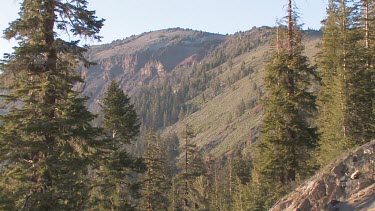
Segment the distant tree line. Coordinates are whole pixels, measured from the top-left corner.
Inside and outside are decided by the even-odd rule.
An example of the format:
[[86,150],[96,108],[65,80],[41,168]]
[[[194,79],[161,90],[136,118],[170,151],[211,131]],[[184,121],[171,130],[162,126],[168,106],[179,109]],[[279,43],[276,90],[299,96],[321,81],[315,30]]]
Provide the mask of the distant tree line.
[[214,67],[209,63],[204,63],[200,65],[193,65],[190,69],[190,74],[181,78],[174,76],[172,76],[163,82],[159,84],[144,87],[137,93],[133,97],[133,101],[138,109],[137,110],[140,115],[140,119],[145,127],[153,128],[157,130],[172,125],[178,121],[195,112],[199,109],[199,105],[203,103],[194,103],[190,100],[202,95],[203,102],[212,98],[222,93],[224,89],[229,87],[237,81],[253,73],[253,68],[242,62],[240,67],[224,80],[220,80],[219,77],[221,68],[215,71],[209,71]]

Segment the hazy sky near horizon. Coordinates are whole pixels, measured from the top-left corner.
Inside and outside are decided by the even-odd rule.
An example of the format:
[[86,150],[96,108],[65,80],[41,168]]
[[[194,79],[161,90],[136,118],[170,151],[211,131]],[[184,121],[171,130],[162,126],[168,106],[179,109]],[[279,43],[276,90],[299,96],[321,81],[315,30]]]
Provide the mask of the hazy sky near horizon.
[[[286,0],[265,0],[261,1],[251,0],[191,0],[187,1],[179,0],[89,0],[89,9],[96,10],[98,17],[106,19],[105,24],[100,34],[104,37],[102,41],[105,43],[150,31],[162,29],[178,27],[223,34],[232,34],[239,31],[246,31],[255,26],[274,26],[277,19],[283,18],[286,13]],[[317,30],[321,27],[320,22],[325,16],[325,9],[327,4],[327,0],[294,0],[300,12],[300,23],[304,23],[304,28],[310,27]],[[18,17],[19,6],[20,0],[7,0],[9,3],[3,3],[0,8],[0,30],[3,31],[8,25],[8,23],[14,20]],[[8,53],[12,51],[11,47],[17,44],[13,41],[10,42],[0,37],[0,59],[4,53]],[[97,43],[88,43],[91,44],[99,44]]]

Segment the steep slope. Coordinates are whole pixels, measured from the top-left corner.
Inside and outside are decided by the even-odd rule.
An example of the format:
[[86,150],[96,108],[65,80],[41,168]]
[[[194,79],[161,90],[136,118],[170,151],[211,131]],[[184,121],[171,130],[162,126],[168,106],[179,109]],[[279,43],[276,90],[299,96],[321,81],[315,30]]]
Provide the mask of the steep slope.
[[[165,137],[174,132],[180,135],[185,124],[191,124],[196,134],[194,141],[205,153],[220,156],[229,152],[247,150],[251,144],[257,140],[260,124],[262,109],[259,103],[264,93],[262,86],[263,82],[263,68],[270,49],[270,43],[273,38],[274,32],[273,28],[267,27],[260,27],[232,35],[226,36],[189,30],[175,29],[164,30],[142,34],[101,46],[95,46],[88,53],[88,58],[99,64],[87,70],[82,70],[86,77],[87,82],[83,94],[90,96],[89,107],[93,112],[98,112],[101,98],[107,83],[113,79],[118,80],[123,89],[131,95],[144,126],[151,127],[161,131]],[[317,53],[316,45],[321,35],[320,31],[306,31],[304,38],[306,46],[306,54],[311,57]]]
[[[163,134],[168,134],[174,132],[181,134],[185,124],[191,124],[197,134],[193,141],[206,153],[217,157],[218,156],[235,151],[251,150],[251,144],[256,141],[259,135],[259,131],[262,114],[262,108],[260,101],[265,92],[263,89],[264,65],[267,60],[270,49],[270,43],[273,34],[271,28],[264,27],[259,28],[243,33],[236,34],[231,37],[223,44],[216,49],[217,51],[221,49],[229,54],[235,55],[230,59],[218,66],[208,71],[210,73],[218,73],[213,81],[220,81],[220,90],[219,94],[213,94],[213,88],[215,83],[204,91],[199,95],[189,101],[189,103],[197,105],[199,109],[165,130]],[[313,60],[317,50],[316,46],[319,40],[320,32],[311,31],[306,33],[304,39],[306,47],[306,54]],[[237,55],[232,50],[238,46],[247,42],[255,42],[254,47]],[[248,75],[243,74],[243,69],[248,70]]]
[[108,44],[91,47],[87,54],[89,60],[98,64],[88,69],[80,70],[85,77],[86,81],[86,85],[84,88],[84,95],[91,96],[88,105],[91,111],[98,112],[98,101],[102,96],[104,90],[109,81],[113,79],[120,81],[123,89],[132,94],[138,90],[141,86],[150,84],[163,78],[174,69],[177,67],[189,66],[193,63],[198,62],[212,49],[225,40],[225,36],[222,35],[190,30],[185,30],[177,28],[157,31],[142,34],[138,36],[133,36],[122,40],[118,40]]
[[363,210],[375,210],[375,140],[350,153],[346,156],[336,160],[312,178],[304,183],[293,192],[279,201],[271,210],[275,211],[284,210],[288,210],[292,211],[299,210],[307,211],[314,210],[338,210],[342,211]]

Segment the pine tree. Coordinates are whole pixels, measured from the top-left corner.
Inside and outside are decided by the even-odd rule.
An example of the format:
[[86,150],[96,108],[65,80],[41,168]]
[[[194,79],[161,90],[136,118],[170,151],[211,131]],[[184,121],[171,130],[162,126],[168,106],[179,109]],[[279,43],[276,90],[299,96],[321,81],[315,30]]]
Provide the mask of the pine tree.
[[374,91],[372,83],[374,68],[372,64],[373,56],[371,44],[373,29],[373,3],[369,1],[358,1],[330,0],[327,12],[328,17],[324,22],[322,42],[320,46],[322,50],[319,56],[320,77],[322,78],[322,86],[318,98],[319,112],[320,114],[318,120],[320,133],[322,134],[321,149],[321,162],[329,161],[346,149],[367,142],[374,134],[374,128],[373,99]]
[[248,192],[247,185],[245,184],[241,184],[240,178],[237,176],[235,176],[233,184],[234,187],[233,188],[234,190],[232,195],[232,210],[241,211],[249,210],[248,207],[249,200],[247,198],[249,194],[246,192]]
[[372,62],[374,59],[372,40],[373,40],[375,18],[374,13],[374,1],[362,0],[363,1],[353,2],[358,4],[354,6],[353,13],[353,17],[351,21],[353,26],[348,29],[352,31],[349,38],[352,45],[349,45],[348,52],[351,58],[349,62],[348,73],[348,97],[350,101],[348,103],[348,117],[349,121],[348,126],[349,146],[361,145],[371,140],[375,135],[373,107],[374,91],[373,79],[374,69]]
[[14,53],[6,56],[5,61],[2,67],[3,73],[2,88],[8,90],[8,94],[2,96],[6,103],[12,106],[6,115],[1,116],[0,141],[0,162],[5,163],[0,174],[2,191],[9,194],[5,206],[13,207],[18,210],[49,210],[54,209],[63,210],[82,209],[87,199],[88,184],[85,167],[91,163],[90,157],[96,149],[93,148],[98,131],[88,123],[95,117],[85,107],[85,98],[78,97],[79,93],[72,88],[75,84],[83,81],[81,77],[75,70],[80,64],[91,65],[83,56],[86,49],[79,46],[79,40],[67,41],[57,36],[66,33],[72,38],[82,37],[101,40],[97,34],[103,25],[103,19],[99,19],[95,16],[95,12],[87,9],[87,1],[83,0],[62,1],[58,0],[39,0],[35,1],[25,0],[21,2],[19,18],[10,23],[4,34],[6,39],[16,39],[19,44]]
[[[343,47],[342,26],[346,17],[346,15],[339,13],[341,8],[340,3],[336,4],[331,0],[327,9],[328,17],[324,22],[322,43],[320,47],[322,50],[320,56],[319,65],[321,69],[320,76],[322,79],[322,86],[319,93],[318,98],[319,112],[320,114],[318,118],[319,128],[321,135],[322,152],[322,155],[331,156],[334,150],[329,150],[335,148],[335,150],[342,151],[343,146],[342,142],[346,139],[343,132],[345,127],[344,122],[346,112],[344,108],[345,102],[344,87],[343,64],[342,54],[343,56]],[[322,159],[327,161],[327,158]]]
[[191,187],[191,192],[188,197],[188,199],[191,203],[191,210],[207,211],[210,210],[209,203],[211,196],[211,186],[208,178],[204,175],[200,175],[194,179],[192,184]]
[[172,179],[178,172],[177,160],[179,155],[180,155],[179,146],[179,139],[176,133],[172,133],[168,135],[163,139],[161,144],[163,149],[165,150],[166,156],[166,162],[168,178]]
[[263,184],[259,183],[255,181],[253,181],[244,186],[241,187],[246,190],[244,190],[245,200],[244,198],[245,203],[244,204],[246,208],[245,210],[257,211],[261,211],[266,210],[267,204],[267,197],[269,197],[269,195],[267,192],[267,187]]
[[205,174],[205,167],[202,156],[197,150],[196,145],[191,143],[191,139],[194,137],[194,133],[190,125],[185,125],[185,129],[183,133],[183,139],[184,143],[183,148],[183,158],[180,163],[181,172],[176,176],[178,183],[179,188],[178,193],[179,203],[177,203],[177,207],[181,207],[184,210],[192,210],[196,209],[199,205],[197,202],[197,195],[193,189],[193,184],[198,177]]
[[309,90],[311,85],[311,81],[315,76],[315,70],[309,65],[307,57],[303,55],[303,47],[301,43],[301,39],[296,22],[296,17],[293,13],[292,1],[288,0],[288,17],[286,33],[286,40],[279,44],[279,49],[273,53],[265,69],[266,73],[265,83],[268,94],[264,102],[265,114],[261,134],[261,139],[257,146],[257,154],[255,160],[255,169],[259,174],[259,182],[267,185],[270,191],[267,199],[266,206],[270,206],[279,197],[287,193],[298,180],[303,179],[312,174],[315,168],[312,164],[312,152],[317,146],[318,137],[317,130],[310,122],[316,110],[315,101],[315,96]]
[[139,135],[140,129],[140,125],[137,114],[135,110],[134,105],[130,102],[130,98],[120,89],[116,81],[112,81],[108,86],[107,91],[103,100],[102,111],[104,115],[104,119],[103,126],[106,134],[112,137],[112,140],[121,146],[131,143]]
[[143,159],[134,157],[127,149],[130,144],[135,142],[140,130],[140,124],[135,109],[128,96],[123,91],[114,80],[109,85],[105,94],[101,107],[104,115],[102,144],[98,156],[100,156],[102,161],[94,170],[95,180],[97,187],[92,189],[91,194],[91,202],[90,206],[96,209],[105,209],[134,210],[138,204],[140,186],[140,182],[137,181],[139,173],[143,173],[146,169]]
[[142,210],[152,211],[153,210],[167,210],[169,206],[169,202],[168,195],[172,185],[168,179],[166,169],[166,155],[162,148],[156,135],[154,131],[150,130],[147,135],[147,146],[145,158],[145,162],[147,166],[147,169],[145,177],[143,181],[143,197],[144,201],[143,203]]
[[251,172],[252,164],[251,160],[243,158],[242,154],[239,153],[234,157],[232,161],[230,161],[230,165],[231,171],[230,169],[232,179],[230,178],[232,192],[231,194],[231,202],[232,210],[249,210],[249,191],[248,187],[251,180]]

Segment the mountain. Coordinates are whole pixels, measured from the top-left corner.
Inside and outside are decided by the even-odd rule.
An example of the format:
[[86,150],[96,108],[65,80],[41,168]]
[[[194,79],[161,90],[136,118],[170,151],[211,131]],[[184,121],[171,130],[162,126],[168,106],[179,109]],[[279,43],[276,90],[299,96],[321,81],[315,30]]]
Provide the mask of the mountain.
[[[132,98],[144,127],[152,127],[160,131],[164,137],[175,133],[180,136],[185,124],[190,124],[195,131],[196,135],[193,141],[207,154],[211,154],[215,157],[234,152],[251,150],[251,144],[257,140],[262,112],[262,107],[259,103],[265,92],[262,87],[264,74],[263,69],[271,49],[270,44],[274,36],[275,28],[265,27],[255,28],[228,36],[178,28],[150,32],[120,40],[107,44],[92,47],[88,52],[87,57],[98,65],[89,68],[80,70],[86,79],[86,85],[81,87],[85,96],[89,96],[88,108],[95,113],[99,113],[101,99],[108,83],[113,79],[117,80],[121,86]],[[316,46],[321,36],[321,31],[303,31],[306,51],[312,62],[317,51]]]
[[100,99],[106,86],[113,79],[120,81],[122,87],[127,93],[132,94],[136,92],[140,87],[154,83],[167,76],[174,68],[188,66],[195,62],[199,62],[209,51],[225,40],[225,36],[222,35],[190,30],[185,30],[176,28],[145,33],[107,44],[91,47],[87,54],[89,60],[98,64],[88,69],[81,69],[82,73],[85,77],[86,81],[86,86],[84,90],[84,95],[90,95],[89,108],[96,113],[99,109],[95,100]]
[[313,177],[305,182],[291,193],[279,201],[271,210],[274,211],[288,210],[292,211],[299,210],[307,211],[314,210],[338,210],[342,211],[363,210],[375,210],[375,186],[374,182],[375,170],[374,164],[375,158],[375,140],[351,152],[347,155],[338,159],[323,169]]

